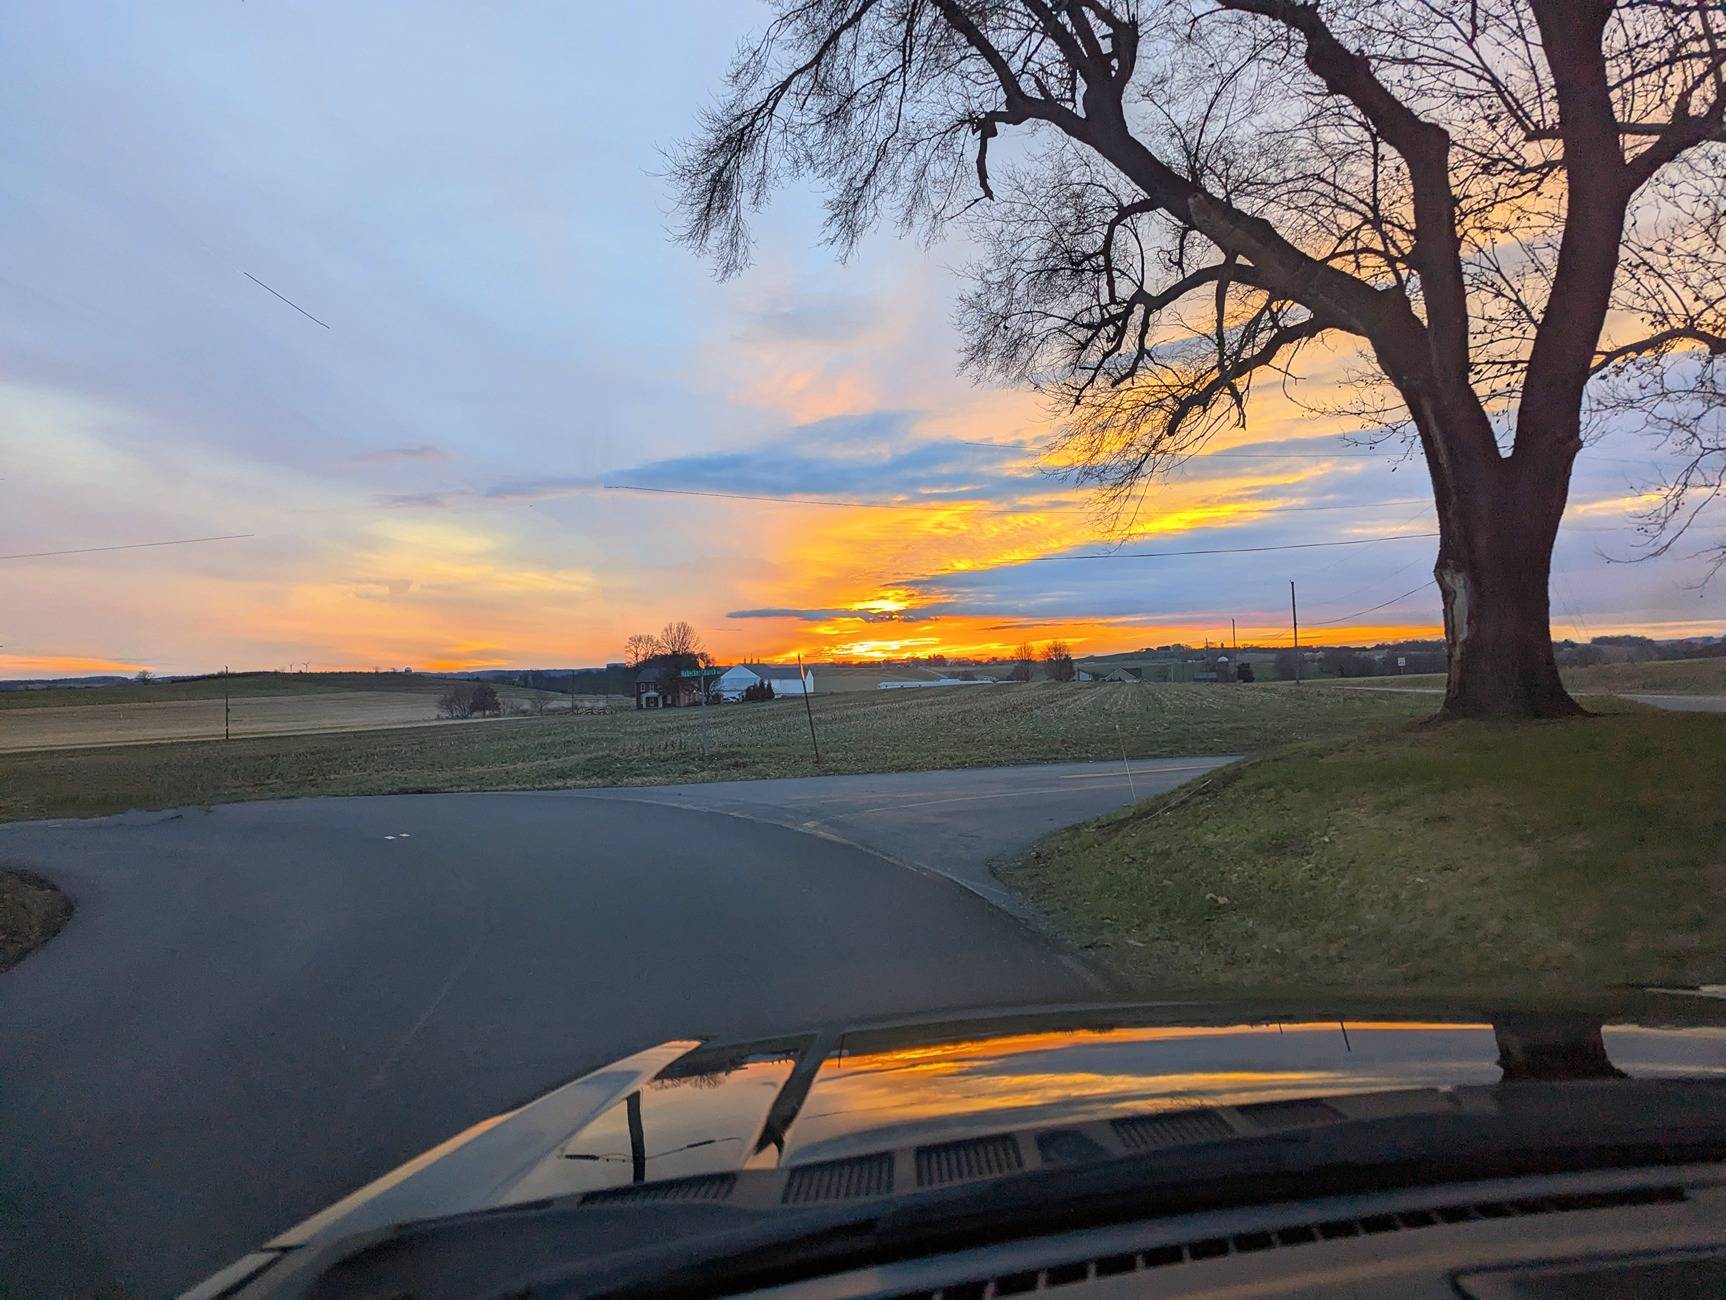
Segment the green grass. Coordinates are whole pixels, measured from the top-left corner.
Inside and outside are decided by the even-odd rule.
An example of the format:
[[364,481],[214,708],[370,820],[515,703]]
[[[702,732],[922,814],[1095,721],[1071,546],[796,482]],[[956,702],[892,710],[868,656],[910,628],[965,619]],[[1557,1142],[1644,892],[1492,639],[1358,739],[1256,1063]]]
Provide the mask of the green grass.
[[1043,909],[1056,931],[1128,976],[1167,990],[1517,990],[1561,992],[1625,983],[1726,981],[1726,722],[1711,716],[1637,712],[1564,722],[1416,727],[1370,738],[1310,743],[1231,769],[1092,825],[1055,835],[1002,877]]
[[1252,753],[1285,743],[1356,735],[1431,713],[1429,698],[1316,687],[1033,684],[861,692],[814,698],[823,763],[812,762],[805,712],[799,700],[579,717],[558,717],[332,734],[0,754],[0,820],[173,807],[233,800],[311,795],[615,785],[994,765],[1063,760],[1120,760],[1123,750],[1134,756]]

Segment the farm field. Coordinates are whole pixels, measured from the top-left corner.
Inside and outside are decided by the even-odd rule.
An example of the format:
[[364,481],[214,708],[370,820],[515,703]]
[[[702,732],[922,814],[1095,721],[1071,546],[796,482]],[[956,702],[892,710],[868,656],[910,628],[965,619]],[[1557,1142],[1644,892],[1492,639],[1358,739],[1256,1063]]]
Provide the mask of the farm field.
[[[222,738],[224,727],[223,679],[216,678],[182,682],[0,693],[0,753],[46,749],[138,744]],[[448,679],[388,674],[244,674],[229,678],[228,726],[233,737],[307,734],[422,725],[436,720],[436,699],[453,684]],[[501,686],[498,693],[507,713],[531,710],[536,692]],[[547,708],[567,711],[569,696],[546,694]],[[579,697],[583,708],[607,707],[603,697]]]
[[72,707],[97,707],[116,704],[152,704],[192,700],[221,700],[225,688],[232,697],[297,696],[345,691],[438,696],[452,684],[450,679],[418,673],[317,672],[313,673],[249,672],[172,681],[159,681],[88,687],[58,687],[42,690],[0,690],[0,713],[21,709]]
[[1296,741],[1339,739],[1397,727],[1431,713],[1427,697],[1314,685],[1304,688],[1033,683],[920,691],[860,691],[813,698],[822,763],[812,760],[805,711],[798,700],[657,711],[623,709],[604,716],[553,716],[478,727],[446,724],[356,732],[0,754],[0,820],[172,807],[242,799],[405,792],[622,785],[1083,760],[1118,762],[1123,757],[1254,753]]
[[882,682],[905,681],[930,681],[968,671],[980,676],[1006,675],[1011,665],[949,669],[910,667],[899,665],[870,666],[866,665],[813,665],[817,694],[847,693],[879,690]]
[[[225,708],[220,698],[175,700],[162,702],[20,709],[0,716],[0,752],[222,738]],[[264,736],[346,731],[421,725],[436,719],[436,695],[428,693],[341,691],[326,693],[239,697],[231,700],[229,725],[232,736]]]

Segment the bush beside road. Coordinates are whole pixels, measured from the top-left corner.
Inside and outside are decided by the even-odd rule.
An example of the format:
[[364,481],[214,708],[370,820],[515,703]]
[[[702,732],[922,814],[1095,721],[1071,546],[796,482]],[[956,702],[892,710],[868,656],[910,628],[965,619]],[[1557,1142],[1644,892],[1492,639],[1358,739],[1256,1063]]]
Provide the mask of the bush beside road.
[[0,971],[6,970],[54,935],[62,928],[72,912],[71,903],[55,885],[35,873],[15,870],[0,870]]
[[1317,741],[1214,773],[1164,797],[1050,838],[1001,877],[1044,911],[1058,934],[1128,976],[1154,982],[1158,990],[1518,990],[1563,992],[1620,983],[1726,982],[1726,728],[1717,716],[1636,713],[1560,722],[1408,728],[1366,739]]

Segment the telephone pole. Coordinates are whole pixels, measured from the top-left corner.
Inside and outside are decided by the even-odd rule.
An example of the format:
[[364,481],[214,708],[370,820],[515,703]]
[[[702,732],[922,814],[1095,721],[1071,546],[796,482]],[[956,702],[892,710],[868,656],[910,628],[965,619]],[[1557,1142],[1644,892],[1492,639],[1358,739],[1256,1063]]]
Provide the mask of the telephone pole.
[[230,706],[229,668],[225,665],[223,670],[224,692],[224,741],[231,740],[230,719]]
[[1291,604],[1291,616],[1293,627],[1293,646],[1295,657],[1297,685],[1302,679],[1302,663],[1298,635],[1298,608],[1296,602],[1296,593],[1295,582],[1291,578],[1290,582]]

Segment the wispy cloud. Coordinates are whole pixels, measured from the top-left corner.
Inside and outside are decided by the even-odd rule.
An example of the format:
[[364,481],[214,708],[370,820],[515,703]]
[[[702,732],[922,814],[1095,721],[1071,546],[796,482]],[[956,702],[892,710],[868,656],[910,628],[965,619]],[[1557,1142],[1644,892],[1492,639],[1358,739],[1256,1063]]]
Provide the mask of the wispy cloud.
[[813,342],[830,344],[850,341],[874,325],[880,316],[878,307],[863,298],[840,294],[803,295],[792,301],[759,308],[747,314],[747,333],[752,337],[773,342]]
[[440,509],[451,507],[463,502],[508,502],[549,500],[592,492],[604,486],[600,479],[590,476],[555,476],[544,478],[503,482],[485,488],[437,490],[411,493],[382,494],[377,498],[382,504],[399,507]]
[[729,619],[783,619],[804,622],[828,622],[848,619],[866,623],[908,623],[932,621],[940,616],[932,612],[914,609],[892,610],[850,608],[813,608],[768,607],[730,611],[724,616]]
[[349,458],[354,464],[386,464],[408,462],[439,462],[451,459],[451,453],[442,447],[430,444],[379,449],[354,455]]

